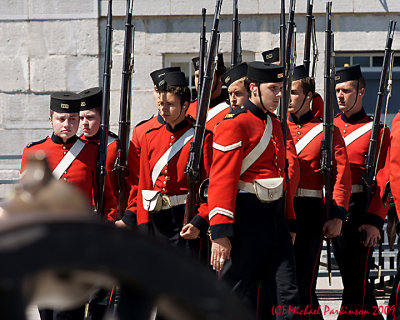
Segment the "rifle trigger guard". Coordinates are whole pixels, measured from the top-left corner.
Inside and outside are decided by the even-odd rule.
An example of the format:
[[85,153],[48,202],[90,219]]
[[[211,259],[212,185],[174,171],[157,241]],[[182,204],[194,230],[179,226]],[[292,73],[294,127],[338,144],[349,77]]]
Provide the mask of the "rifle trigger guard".
[[198,193],[199,193],[199,196],[200,202],[205,203],[207,202],[208,196],[209,178],[206,178],[200,185]]

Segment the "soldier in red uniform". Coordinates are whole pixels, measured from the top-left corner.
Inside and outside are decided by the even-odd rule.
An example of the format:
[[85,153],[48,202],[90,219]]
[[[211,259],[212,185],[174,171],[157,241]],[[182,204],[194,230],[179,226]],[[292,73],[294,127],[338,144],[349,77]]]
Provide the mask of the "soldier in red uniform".
[[[200,250],[200,244],[199,235],[205,235],[208,228],[208,208],[206,203],[199,204],[198,212],[187,225],[183,226],[183,219],[188,188],[185,170],[189,155],[190,144],[194,131],[193,127],[194,121],[185,114],[190,102],[190,92],[187,86],[184,73],[180,72],[167,73],[159,82],[160,99],[158,103],[159,114],[162,118],[162,124],[149,130],[144,134],[141,145],[139,184],[137,199],[137,219],[138,229],[150,233],[174,246],[187,250],[198,255]],[[201,172],[201,181],[208,176],[212,155],[212,133],[207,131],[204,142],[203,157]]]
[[[92,202],[93,193],[96,191],[96,166],[98,150],[97,144],[89,142],[85,143],[76,136],[77,131],[79,127],[79,113],[81,96],[71,92],[60,92],[51,94],[50,103],[50,115],[49,120],[53,130],[52,136],[39,141],[28,144],[23,153],[21,167],[22,175],[27,164],[28,155],[33,152],[40,150],[46,153],[47,160],[49,167],[55,178],[70,183],[81,191],[87,198],[89,202]],[[84,313],[84,306],[73,310],[64,311],[48,310],[39,310],[40,314],[42,320],[59,320],[64,319],[79,320],[83,319]]]
[[[362,178],[365,170],[365,160],[368,153],[372,124],[372,120],[364,111],[362,101],[365,91],[365,82],[359,65],[349,67],[337,70],[335,78],[336,82],[336,96],[341,113],[335,117],[334,123],[339,129],[344,139],[350,164],[352,180],[352,188],[348,219],[343,223],[342,236],[333,240],[335,256],[339,266],[344,287],[342,305],[347,310],[357,312],[360,316],[342,314],[338,318],[362,318],[360,311],[368,312],[370,314],[363,318],[370,318],[383,319],[381,315],[373,315],[377,304],[372,287],[368,281],[373,249],[378,243],[386,214],[380,195],[382,186],[378,184],[370,202],[366,208],[366,195],[364,191]],[[377,152],[380,156],[377,160],[377,176],[384,165],[390,141],[390,130],[386,128],[379,132]],[[362,230],[366,233],[365,239],[361,239]]]
[[[141,141],[144,135],[147,131],[156,127],[160,127],[163,123],[163,119],[159,113],[157,116],[153,116],[149,119],[141,122],[134,127],[132,133],[132,137],[130,143],[128,155],[128,165],[129,175],[127,179],[127,183],[129,186],[130,191],[126,209],[121,219],[115,223],[119,227],[126,227],[135,228],[137,224],[137,192],[139,180],[140,155],[141,149]],[[167,67],[169,68],[164,68],[153,71],[150,75],[153,81],[154,86],[153,91],[154,100],[156,105],[158,104],[159,96],[159,90],[158,86],[159,80],[169,72],[176,72],[180,71],[180,67]]]
[[[283,209],[283,194],[286,187],[284,173],[284,142],[279,120],[267,108],[278,104],[282,87],[283,68],[276,66],[267,66],[261,62],[248,63],[248,75],[251,95],[241,108],[232,111],[216,126],[213,144],[213,157],[208,194],[209,215],[212,243],[211,263],[216,271],[222,270],[221,276],[252,310],[262,318],[272,318],[271,309],[279,305],[284,317],[291,319],[296,317],[295,313],[289,312],[289,308],[298,306],[298,294],[295,279],[293,247]],[[266,299],[258,300],[259,286],[260,282],[265,283],[269,294],[263,295]],[[293,205],[289,187],[286,208],[294,215]],[[259,306],[264,310],[259,313]]]
[[[79,93],[81,96],[80,121],[81,129],[83,133],[80,137],[83,141],[90,141],[99,144],[99,131],[101,120],[102,88],[98,87],[87,89]],[[107,156],[106,166],[107,174],[105,178],[104,191],[105,211],[106,213],[105,220],[114,223],[117,215],[117,206],[119,194],[119,187],[117,177],[114,169],[117,153],[117,143],[118,137],[114,132],[108,131]]]
[[221,78],[222,83],[225,84],[228,90],[229,99],[231,108],[235,109],[242,106],[249,96],[248,87],[249,85],[247,77],[247,63],[243,62],[233,67],[225,73]]
[[[393,198],[398,219],[400,219],[400,113],[397,113],[391,125],[391,141],[389,169],[389,175],[391,191]],[[400,315],[400,236],[398,239],[398,250],[399,250],[397,258],[397,270],[389,303],[389,311],[387,315],[387,320],[398,319]],[[397,222],[396,230],[398,235],[400,233],[400,227]]]
[[[218,53],[218,59],[216,69],[213,80],[212,89],[209,108],[207,117],[206,126],[208,130],[212,131],[217,123],[219,123],[230,110],[230,107],[226,100],[227,100],[222,91],[222,86],[223,84],[221,80],[222,75],[226,72],[226,67],[224,66],[223,55]],[[197,104],[198,100],[193,100],[190,104],[187,114],[191,116],[195,119],[197,118]],[[197,57],[192,59],[193,64],[195,69],[195,80],[196,90],[198,90],[199,66],[199,57]]]
[[[338,129],[334,128],[332,157],[333,161],[333,214],[328,221],[324,218],[323,201],[323,191],[324,181],[320,170],[321,166],[321,144],[323,128],[321,119],[315,116],[310,109],[310,104],[315,92],[315,80],[309,77],[304,66],[300,65],[294,69],[290,103],[288,110],[290,114],[288,121],[288,127],[295,140],[295,145],[300,166],[300,182],[294,200],[294,206],[296,214],[297,230],[295,246],[296,268],[302,310],[315,311],[319,309],[319,303],[315,292],[319,266],[320,255],[324,236],[331,238],[340,235],[343,221],[347,214],[351,190],[351,174],[344,141]],[[314,319],[322,319],[322,312],[310,316]],[[309,319],[310,315],[303,315],[304,319]]]

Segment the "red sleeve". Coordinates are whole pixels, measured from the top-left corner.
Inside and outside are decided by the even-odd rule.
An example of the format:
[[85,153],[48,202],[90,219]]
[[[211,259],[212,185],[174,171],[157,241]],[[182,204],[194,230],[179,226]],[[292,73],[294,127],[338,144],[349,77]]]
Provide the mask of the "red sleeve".
[[348,209],[351,193],[352,182],[351,181],[351,171],[345,144],[344,140],[338,128],[335,125],[334,129],[333,140],[333,172],[334,176],[333,197],[333,205],[335,206],[344,208],[346,212],[343,211],[343,215],[345,215]]
[[391,130],[392,128],[391,135],[390,162],[390,181],[391,189],[396,207],[397,215],[400,221],[400,112],[395,117],[392,123]]
[[287,148],[288,170],[288,174],[289,182],[287,188],[286,201],[286,216],[287,220],[295,220],[296,218],[293,204],[293,200],[300,181],[300,168],[294,141],[288,128],[287,137]]
[[105,176],[104,189],[104,218],[111,222],[115,222],[117,215],[117,206],[119,194],[119,187],[116,172],[114,171],[114,167],[116,159],[116,154],[117,150],[116,145],[116,140],[107,146],[107,156],[106,165],[107,175]]
[[139,227],[149,223],[150,219],[149,218],[149,212],[143,208],[142,190],[153,190],[152,182],[151,178],[150,159],[149,160],[147,141],[144,137],[141,142],[140,165],[139,177],[139,181],[137,195],[137,224]]
[[315,116],[323,119],[324,103],[323,99],[322,98],[319,94],[315,93],[315,95],[312,100],[312,111]]

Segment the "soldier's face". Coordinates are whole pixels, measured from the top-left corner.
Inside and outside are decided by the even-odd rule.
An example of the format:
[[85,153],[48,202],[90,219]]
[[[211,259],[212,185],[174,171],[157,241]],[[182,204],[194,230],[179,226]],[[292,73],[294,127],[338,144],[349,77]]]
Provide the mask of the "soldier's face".
[[53,129],[55,135],[63,139],[64,142],[76,134],[79,126],[79,113],[60,113],[54,112],[51,118],[49,118],[50,124],[52,125]]
[[307,104],[309,104],[309,99],[307,99],[302,87],[301,86],[301,80],[297,80],[292,82],[291,94],[290,101],[288,108],[288,112],[293,113],[297,113],[303,106],[305,110],[306,108],[307,110]]
[[100,113],[95,109],[89,109],[91,110],[80,111],[79,118],[80,116],[80,126],[82,130],[84,135],[87,137],[91,137],[95,135],[98,131],[100,127],[101,119]]
[[268,111],[273,112],[277,109],[281,95],[281,92],[283,84],[284,83],[281,82],[277,83],[261,83],[260,86],[262,102],[264,106]]
[[173,127],[184,119],[186,115],[185,114],[188,105],[187,101],[182,107],[179,96],[172,93],[164,93],[166,92],[160,94],[160,98],[158,102],[158,110],[164,121]]
[[358,93],[355,87],[354,86],[352,81],[349,81],[337,84],[336,85],[336,95],[339,108],[341,112],[345,112],[353,107],[356,101]]
[[243,105],[244,103],[248,98],[248,93],[244,85],[244,81],[243,79],[239,79],[231,84],[228,88],[228,92],[229,96],[230,104],[233,109],[237,108]]
[[156,104],[157,105],[158,103],[158,99],[159,101],[160,96],[159,92],[156,86],[154,86],[153,91],[153,97]]

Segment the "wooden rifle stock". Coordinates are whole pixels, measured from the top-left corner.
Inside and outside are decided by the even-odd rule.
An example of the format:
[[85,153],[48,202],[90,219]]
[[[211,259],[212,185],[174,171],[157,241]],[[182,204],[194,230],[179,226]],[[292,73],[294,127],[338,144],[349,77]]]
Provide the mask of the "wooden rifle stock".
[[112,0],[109,0],[108,4],[108,8],[106,32],[105,55],[103,78],[103,85],[102,108],[101,122],[99,130],[100,139],[99,148],[98,171],[98,184],[97,207],[97,213],[103,215],[104,213],[104,184],[105,176],[107,173],[106,169],[107,149],[108,136],[110,105],[110,86],[112,57]]
[[218,32],[222,0],[217,0],[212,29],[211,32],[211,37],[207,56],[205,73],[202,81],[203,85],[198,99],[197,114],[193,139],[190,149],[189,156],[185,172],[187,176],[189,189],[183,223],[187,224],[195,214],[195,206],[197,193],[195,189],[195,184],[200,180],[200,165],[202,157],[202,153],[207,115],[211,97],[212,83],[215,71],[218,45],[219,43],[219,32]]
[[[325,58],[324,81],[324,89],[325,93],[324,98],[325,101],[324,106],[323,133],[323,138],[321,141],[321,171],[323,175],[325,187],[325,197],[324,210],[326,221],[330,220],[332,217],[333,204],[332,199],[333,192],[332,187],[332,169],[333,163],[332,159],[333,137],[333,132],[334,128],[333,123],[333,92],[332,87],[334,74],[331,62],[332,56],[332,35],[331,16],[332,2],[327,2],[326,7],[326,19],[325,42]],[[329,285],[331,285],[332,278],[331,263],[331,243],[329,238],[326,238],[327,250],[327,260],[329,281]]]
[[129,144],[130,119],[131,99],[131,78],[133,70],[133,29],[132,20],[133,0],[127,0],[126,9],[125,32],[122,74],[119,122],[119,126],[117,150],[117,156],[114,169],[117,174],[119,189],[119,203],[118,218],[121,219],[122,215],[126,208],[127,202],[127,189],[125,179],[129,174],[127,166],[127,156]]

